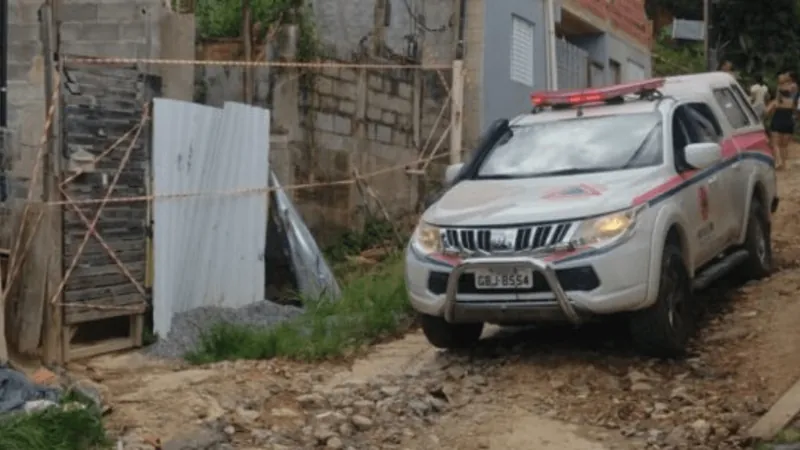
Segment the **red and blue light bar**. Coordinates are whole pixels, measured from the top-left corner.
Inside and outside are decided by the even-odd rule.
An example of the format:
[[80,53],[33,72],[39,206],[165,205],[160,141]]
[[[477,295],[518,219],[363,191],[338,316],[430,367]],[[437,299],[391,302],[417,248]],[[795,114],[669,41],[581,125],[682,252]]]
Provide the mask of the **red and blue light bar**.
[[633,82],[604,87],[583,89],[576,89],[552,91],[542,91],[531,93],[531,100],[533,105],[537,107],[564,105],[577,105],[606,102],[610,100],[619,98],[628,95],[640,95],[643,93],[656,90],[664,86],[665,82],[664,78],[653,79]]

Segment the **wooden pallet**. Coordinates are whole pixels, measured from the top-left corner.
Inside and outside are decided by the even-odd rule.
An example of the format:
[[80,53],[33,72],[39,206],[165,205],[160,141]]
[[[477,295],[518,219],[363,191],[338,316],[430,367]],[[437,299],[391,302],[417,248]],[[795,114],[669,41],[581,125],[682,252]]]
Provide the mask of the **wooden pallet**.
[[144,325],[144,305],[141,312],[130,313],[125,315],[128,319],[128,334],[124,337],[118,337],[89,342],[73,343],[74,338],[80,326],[86,326],[94,321],[87,321],[80,323],[65,324],[62,331],[62,360],[64,364],[74,360],[88,358],[108,353],[142,347],[143,344],[142,337]]

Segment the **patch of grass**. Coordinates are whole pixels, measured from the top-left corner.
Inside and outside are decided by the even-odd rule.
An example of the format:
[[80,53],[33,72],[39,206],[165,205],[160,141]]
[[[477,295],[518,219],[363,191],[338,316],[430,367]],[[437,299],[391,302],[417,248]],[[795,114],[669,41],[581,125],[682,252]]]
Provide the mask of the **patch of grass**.
[[357,231],[348,231],[342,234],[337,240],[336,244],[326,247],[323,252],[326,256],[329,262],[335,265],[346,262],[348,256],[356,255],[365,250],[384,245],[388,242],[393,242],[394,236],[393,224],[385,220],[371,219],[364,224],[363,230]]
[[760,443],[756,445],[755,450],[772,450],[778,445],[783,444],[800,443],[800,429],[794,427],[790,427],[781,431],[775,438],[774,441],[767,443]]
[[410,305],[407,300],[404,282],[402,257],[399,253],[391,256],[363,275],[348,281],[342,288],[342,298],[337,301],[316,300],[305,302],[305,311],[296,319],[271,328],[262,328],[220,323],[203,335],[198,350],[186,355],[188,362],[199,364],[225,360],[248,359],[266,359],[281,357],[302,360],[317,360],[343,356],[383,338],[403,332],[411,325]]
[[22,413],[0,418],[0,449],[7,450],[92,450],[104,448],[109,448],[110,444],[105,432],[99,412],[95,409],[78,407],[72,408],[53,407],[42,411],[30,414]]

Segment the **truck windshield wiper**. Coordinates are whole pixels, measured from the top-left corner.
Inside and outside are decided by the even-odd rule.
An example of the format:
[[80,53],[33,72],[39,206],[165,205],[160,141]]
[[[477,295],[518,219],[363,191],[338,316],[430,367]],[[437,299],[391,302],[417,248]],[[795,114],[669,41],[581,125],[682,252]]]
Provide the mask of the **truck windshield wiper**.
[[475,178],[480,179],[502,180],[509,179],[517,179],[534,178],[556,176],[575,175],[610,171],[620,169],[617,167],[601,167],[597,168],[575,168],[565,169],[547,172],[524,174],[502,174],[480,175]]
[[565,169],[547,172],[539,173],[531,176],[541,177],[548,176],[571,175],[594,173],[609,171],[619,169],[616,167],[600,167],[598,168],[577,168]]

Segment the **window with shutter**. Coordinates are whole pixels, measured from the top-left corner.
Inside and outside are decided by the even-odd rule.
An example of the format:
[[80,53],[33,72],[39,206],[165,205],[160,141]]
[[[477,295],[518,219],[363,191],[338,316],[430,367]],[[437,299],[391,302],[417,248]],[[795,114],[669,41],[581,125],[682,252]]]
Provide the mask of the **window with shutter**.
[[533,87],[534,83],[534,24],[517,16],[512,16],[511,43],[510,74],[511,80],[517,82]]
[[632,60],[627,60],[627,81],[637,81],[646,79],[645,68]]

